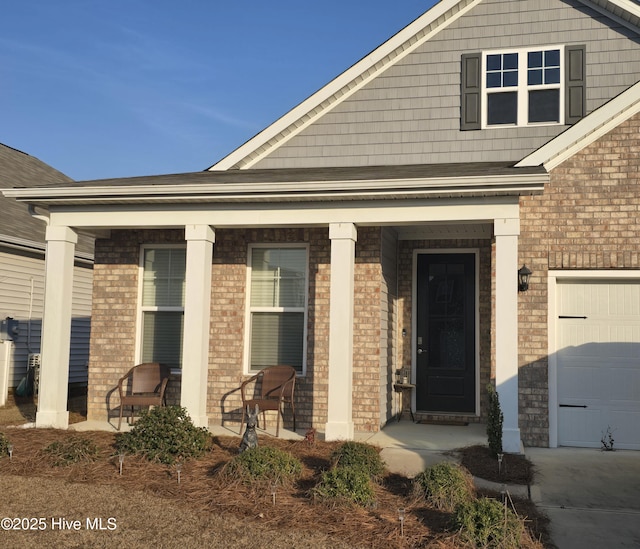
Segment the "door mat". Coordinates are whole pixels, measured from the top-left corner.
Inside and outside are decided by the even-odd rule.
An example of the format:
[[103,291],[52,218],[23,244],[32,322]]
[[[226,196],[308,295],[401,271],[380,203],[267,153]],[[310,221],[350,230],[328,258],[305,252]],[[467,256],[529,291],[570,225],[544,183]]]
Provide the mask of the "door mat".
[[421,424],[438,425],[453,426],[468,426],[469,422],[462,420],[455,420],[420,420],[415,423]]

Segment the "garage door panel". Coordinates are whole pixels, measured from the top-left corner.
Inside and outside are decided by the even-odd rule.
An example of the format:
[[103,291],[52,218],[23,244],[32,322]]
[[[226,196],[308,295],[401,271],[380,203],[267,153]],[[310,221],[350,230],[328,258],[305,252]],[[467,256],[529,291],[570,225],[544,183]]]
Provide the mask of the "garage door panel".
[[569,408],[561,407],[559,411],[559,430],[558,435],[563,444],[569,446],[594,447],[600,447],[601,433],[599,427],[602,424],[601,411],[596,409],[582,408]]
[[568,365],[559,371],[558,382],[559,393],[563,396],[562,403],[571,404],[575,404],[575,402],[568,402],[574,400],[595,399],[599,398],[600,373],[596,367],[590,368],[582,365],[570,366]]
[[614,438],[614,448],[625,449],[640,450],[640,412],[636,410],[622,409],[610,409],[608,415],[608,421],[607,425],[602,427],[602,432],[606,434],[607,427],[611,429],[613,440]]
[[558,395],[558,441],[560,445],[598,447],[607,428],[614,430],[615,448],[640,449],[640,282],[636,281],[564,281],[558,284],[558,300],[556,305],[559,316],[556,335],[557,347],[556,351]]
[[583,320],[579,325],[571,322],[563,322],[563,329],[559,341],[559,347],[567,356],[592,357],[596,353],[603,353],[601,348],[592,344],[605,342],[609,340],[609,332],[601,327],[592,323],[588,323]]
[[609,288],[608,310],[610,315],[619,317],[624,316],[640,316],[640,286],[633,284],[621,284],[606,284]]
[[627,365],[626,367],[617,367],[611,368],[611,375],[607,379],[607,388],[608,392],[607,399],[612,406],[623,405],[632,410],[637,407],[637,400],[640,393],[640,368]]

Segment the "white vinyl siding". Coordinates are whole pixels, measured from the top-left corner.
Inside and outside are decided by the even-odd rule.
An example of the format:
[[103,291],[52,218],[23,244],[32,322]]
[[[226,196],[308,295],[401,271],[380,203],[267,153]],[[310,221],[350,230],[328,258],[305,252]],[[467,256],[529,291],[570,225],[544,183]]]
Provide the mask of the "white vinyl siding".
[[[44,284],[45,268],[44,259],[15,253],[0,252],[0,318],[11,317],[19,321],[19,333],[13,355],[14,360],[9,373],[9,387],[16,387],[26,374],[28,354],[40,352],[44,295]],[[71,341],[69,363],[69,383],[78,384],[86,384],[88,370],[91,308],[92,304],[92,289],[93,269],[75,266],[74,273],[72,312]]]
[[305,365],[308,271],[306,247],[296,246],[267,247],[255,245],[250,248],[248,276],[249,299],[248,322],[250,332],[247,337],[248,347],[248,372],[254,372],[273,365],[291,365],[299,372],[304,372]]
[[186,259],[186,250],[183,246],[179,248],[165,247],[143,248],[142,259],[141,312],[141,362],[160,362],[172,368],[180,368],[182,363],[182,352]]
[[265,169],[339,166],[396,165],[468,162],[511,161],[524,157],[566,129],[563,124],[537,124],[533,126],[498,126],[492,128],[490,140],[482,131],[460,131],[460,59],[462,54],[477,51],[499,50],[512,51],[516,48],[546,48],[549,44],[586,45],[587,81],[585,110],[588,114],[635,83],[640,72],[640,49],[627,30],[596,13],[559,0],[539,0],[532,2],[505,0],[484,0],[467,13],[381,73],[341,102],[321,113],[312,112],[312,124],[289,140],[278,137],[279,145],[252,167]]

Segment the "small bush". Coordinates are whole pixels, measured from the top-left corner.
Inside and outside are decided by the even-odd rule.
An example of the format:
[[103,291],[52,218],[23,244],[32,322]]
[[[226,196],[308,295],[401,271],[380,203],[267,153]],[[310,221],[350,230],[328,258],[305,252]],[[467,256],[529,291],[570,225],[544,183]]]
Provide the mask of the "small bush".
[[385,465],[378,452],[373,446],[359,442],[349,441],[342,444],[332,453],[331,458],[334,467],[348,467],[359,468],[367,472],[371,478],[377,479],[383,475],[385,469]]
[[5,455],[9,455],[9,448],[10,442],[8,438],[5,434],[0,432],[0,457],[1,457]]
[[426,469],[414,478],[414,486],[417,492],[421,495],[437,509],[452,512],[460,504],[470,501],[474,496],[473,482],[471,476],[466,469],[458,465],[446,462],[442,462]]
[[246,482],[261,481],[276,481],[285,484],[299,477],[302,472],[302,465],[300,461],[289,453],[276,448],[265,446],[260,446],[246,450],[233,458],[227,465],[225,469],[225,474],[237,477]]
[[196,458],[202,456],[206,450],[211,447],[211,436],[206,428],[194,426],[185,408],[177,406],[157,407],[150,410],[143,410],[131,431],[118,434],[116,440],[116,449],[121,452],[134,454],[138,453],[142,454],[151,461],[158,461],[165,464],[172,464],[178,459]]
[[95,442],[86,438],[79,436],[72,436],[64,440],[53,442],[43,449],[44,454],[48,456],[54,466],[68,466],[80,462],[88,461],[89,462],[94,461],[98,458],[99,450]]
[[514,512],[498,501],[490,498],[480,498],[462,504],[457,508],[453,518],[454,527],[459,531],[462,540],[476,547],[489,548],[499,548],[503,549],[520,547],[521,538],[524,531],[523,523]]
[[312,491],[314,496],[323,501],[331,501],[349,503],[355,503],[361,505],[367,505],[373,503],[374,499],[374,493],[372,481],[370,476],[364,469],[355,467],[336,467],[323,473],[321,477],[320,481]]
[[488,383],[487,390],[489,397],[487,424],[488,447],[494,458],[503,453],[502,436],[504,418],[501,409],[498,394],[492,385]]

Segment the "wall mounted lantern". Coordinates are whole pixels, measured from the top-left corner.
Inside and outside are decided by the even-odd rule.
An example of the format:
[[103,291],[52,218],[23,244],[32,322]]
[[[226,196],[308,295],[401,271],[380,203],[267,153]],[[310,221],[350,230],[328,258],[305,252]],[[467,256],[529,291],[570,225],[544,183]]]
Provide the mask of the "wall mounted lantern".
[[532,272],[528,267],[524,264],[518,271],[518,289],[520,292],[524,292],[528,290],[529,286],[529,282]]

